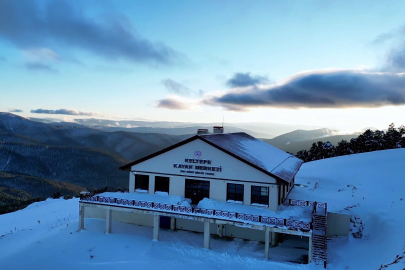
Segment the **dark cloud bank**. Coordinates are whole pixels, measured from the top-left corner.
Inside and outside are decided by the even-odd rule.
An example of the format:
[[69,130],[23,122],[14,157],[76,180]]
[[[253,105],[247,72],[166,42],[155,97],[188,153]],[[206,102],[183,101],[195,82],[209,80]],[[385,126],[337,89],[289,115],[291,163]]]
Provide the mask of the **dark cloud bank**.
[[234,88],[248,87],[244,90],[236,89],[231,90],[219,97],[213,97],[202,100],[205,105],[220,106],[230,110],[246,110],[252,107],[304,108],[336,108],[359,107],[378,107],[390,105],[405,105],[405,25],[396,30],[378,35],[371,44],[376,45],[391,41],[397,42],[388,52],[384,63],[373,71],[344,70],[328,71],[317,71],[300,74],[283,84],[270,86],[264,89],[258,89],[257,85],[266,83],[268,79],[258,76],[254,76],[249,73],[237,73],[227,81],[227,85]]
[[163,44],[155,44],[137,35],[127,18],[122,15],[111,15],[96,19],[89,17],[81,10],[75,7],[68,1],[50,1],[20,0],[16,1],[0,0],[0,37],[22,48],[47,47],[56,49],[52,47],[74,47],[86,50],[103,57],[114,60],[121,59],[138,62],[169,65],[178,62],[182,56],[169,47]]
[[17,109],[9,109],[9,112],[19,113],[24,111],[23,110]]
[[169,92],[182,96],[190,96],[192,95],[200,97],[204,94],[204,91],[202,90],[195,91],[184,85],[171,79],[167,79],[162,81],[163,84]]
[[313,72],[296,76],[288,82],[280,85],[270,86],[266,89],[259,89],[252,87],[244,91],[240,91],[232,90],[225,94],[219,97],[212,97],[203,101],[206,105],[221,106],[230,110],[245,110],[251,107],[305,108],[335,108],[358,107],[378,107],[388,105],[401,105],[405,104],[405,74],[368,72],[361,72],[354,70],[337,70],[339,71],[321,72]]
[[267,83],[268,81],[269,80],[265,77],[259,76],[253,76],[249,74],[251,73],[235,73],[235,75],[226,82],[227,85],[231,87],[241,87],[252,86],[260,84]]
[[188,105],[184,103],[171,98],[166,98],[158,101],[157,107],[162,108],[164,108],[174,110],[185,110],[189,108],[189,106]]
[[56,110],[42,109],[35,109],[37,110],[33,110],[29,111],[32,113],[45,114],[56,114],[71,115],[90,116],[99,116],[102,114],[95,112],[86,112],[80,111],[73,109],[60,109]]

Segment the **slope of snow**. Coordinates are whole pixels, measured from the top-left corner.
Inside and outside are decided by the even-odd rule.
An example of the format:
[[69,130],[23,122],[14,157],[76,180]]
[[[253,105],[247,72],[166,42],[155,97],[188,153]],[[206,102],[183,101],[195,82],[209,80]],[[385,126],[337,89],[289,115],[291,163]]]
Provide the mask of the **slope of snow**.
[[[60,199],[56,200],[48,199],[47,201],[35,203],[23,210],[0,216],[0,269],[138,269],[167,269],[186,270],[193,269],[197,270],[216,269],[273,269],[290,270],[298,268],[296,263],[268,261],[264,259],[264,244],[253,241],[245,241],[238,239],[231,241],[211,239],[211,250],[203,249],[203,235],[184,231],[161,230],[160,241],[152,241],[152,228],[113,222],[113,234],[105,234],[105,221],[98,219],[85,219],[85,230],[77,233],[78,219],[78,199],[66,200]],[[284,248],[279,248],[277,252],[270,255],[278,261],[288,261],[292,256],[285,252]],[[301,270],[317,269],[310,265],[298,265]],[[307,253],[302,249],[295,249],[295,252]]]
[[[202,234],[180,231],[161,230],[160,242],[152,242],[152,229],[144,227],[113,222],[113,234],[104,235],[105,225],[104,220],[86,218],[84,231],[76,232],[78,224],[78,199],[66,200],[61,199],[57,200],[48,199],[47,201],[35,203],[23,210],[0,216],[0,269],[174,269],[222,269],[296,269],[301,270],[322,269],[314,265],[305,265],[265,260],[263,254],[263,244],[253,241],[234,240],[229,241],[211,238],[211,250],[204,250]],[[304,187],[295,186],[289,198],[314,200],[327,202],[330,211],[349,213],[353,220],[352,228],[361,238],[351,236],[329,240],[328,269],[388,269],[393,270],[405,268],[405,259],[401,258],[405,253],[405,233],[403,229],[405,222],[405,149],[396,149],[328,159],[304,164],[295,181]],[[278,247],[270,250],[270,257],[278,261],[287,261],[292,258],[288,251],[281,253],[284,243]],[[296,247],[296,251],[305,251]]]
[[[381,265],[392,263],[398,256],[405,256],[405,233],[404,229],[405,219],[405,149],[395,149],[338,157],[316,161],[304,164],[297,176],[295,183],[303,187],[296,186],[291,192],[288,198],[294,199],[313,200],[328,203],[328,211],[350,214],[352,218],[351,228],[353,233],[363,234],[361,238],[350,237],[341,239],[335,239],[329,242],[328,260],[330,264],[328,268],[333,269],[369,269],[379,269]],[[405,269],[405,257],[398,263],[392,265],[387,269]]]

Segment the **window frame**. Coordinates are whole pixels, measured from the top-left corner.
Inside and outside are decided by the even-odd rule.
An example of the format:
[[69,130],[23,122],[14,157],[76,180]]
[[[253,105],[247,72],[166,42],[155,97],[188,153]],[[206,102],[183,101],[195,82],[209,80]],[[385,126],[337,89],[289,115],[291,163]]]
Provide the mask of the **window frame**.
[[[169,195],[170,185],[170,177],[160,176],[155,176],[155,190],[153,191],[158,192],[167,192]],[[158,190],[157,188],[164,185],[163,184],[163,183],[161,183],[158,185],[157,183],[161,181],[165,181],[167,180],[167,190]],[[165,183],[164,186],[165,185],[166,185]]]
[[[135,191],[149,191],[149,175],[141,174],[135,174]],[[147,187],[146,189],[143,187]]]
[[[261,205],[269,207],[269,194],[270,188],[265,186],[256,186],[252,185],[251,188],[251,204],[254,204]],[[267,195],[262,195],[262,193],[264,190],[265,189],[266,189]],[[256,192],[260,192],[260,195],[253,193],[258,193]],[[256,189],[260,187],[260,191]],[[259,197],[259,199],[258,200],[255,198]],[[254,190],[255,189],[257,190]]]
[[[228,201],[232,200],[235,202],[239,202],[243,203],[244,201],[244,186],[243,184],[227,183],[227,195],[226,200]],[[239,198],[241,193],[241,200],[238,200],[238,196]],[[233,196],[233,198],[230,198],[230,194],[234,194],[231,197]],[[240,193],[236,192],[239,190],[243,191]],[[233,185],[233,187],[230,187],[230,185]]]
[[[198,204],[197,199],[201,199],[198,201],[200,201],[205,198],[209,198],[210,192],[210,188],[211,184],[210,181],[205,180],[189,179],[185,179],[184,197],[193,200],[192,204]],[[197,196],[194,196],[194,192],[196,192]]]

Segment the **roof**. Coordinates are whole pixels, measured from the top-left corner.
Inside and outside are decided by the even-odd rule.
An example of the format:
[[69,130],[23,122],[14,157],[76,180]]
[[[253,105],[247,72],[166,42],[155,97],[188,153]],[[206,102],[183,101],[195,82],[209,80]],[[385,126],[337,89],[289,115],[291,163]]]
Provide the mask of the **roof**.
[[120,167],[121,170],[128,170],[132,166],[188,143],[197,139],[199,139],[240,160],[257,169],[271,176],[289,183],[294,177],[302,165],[303,161],[290,154],[283,151],[267,143],[253,137],[245,133],[241,132],[239,133],[213,134],[205,135],[197,135],[181,142],[150,155]]

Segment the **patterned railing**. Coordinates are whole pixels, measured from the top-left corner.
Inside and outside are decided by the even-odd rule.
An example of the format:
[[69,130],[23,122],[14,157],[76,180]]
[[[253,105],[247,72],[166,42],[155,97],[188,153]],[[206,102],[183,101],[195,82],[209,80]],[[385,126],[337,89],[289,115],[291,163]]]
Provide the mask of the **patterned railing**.
[[287,205],[293,206],[310,207],[314,210],[312,211],[315,212],[322,210],[323,211],[327,211],[327,203],[318,202],[314,201],[306,201],[293,199],[289,199],[284,203]]
[[266,216],[232,212],[218,210],[199,208],[155,202],[137,200],[98,196],[83,196],[81,199],[82,202],[98,203],[120,205],[118,206],[138,208],[144,210],[161,211],[182,214],[192,216],[204,216],[246,223],[256,223],[263,224],[274,227],[285,227],[292,230],[310,231],[312,228],[312,222],[306,222],[297,220],[272,217]]

